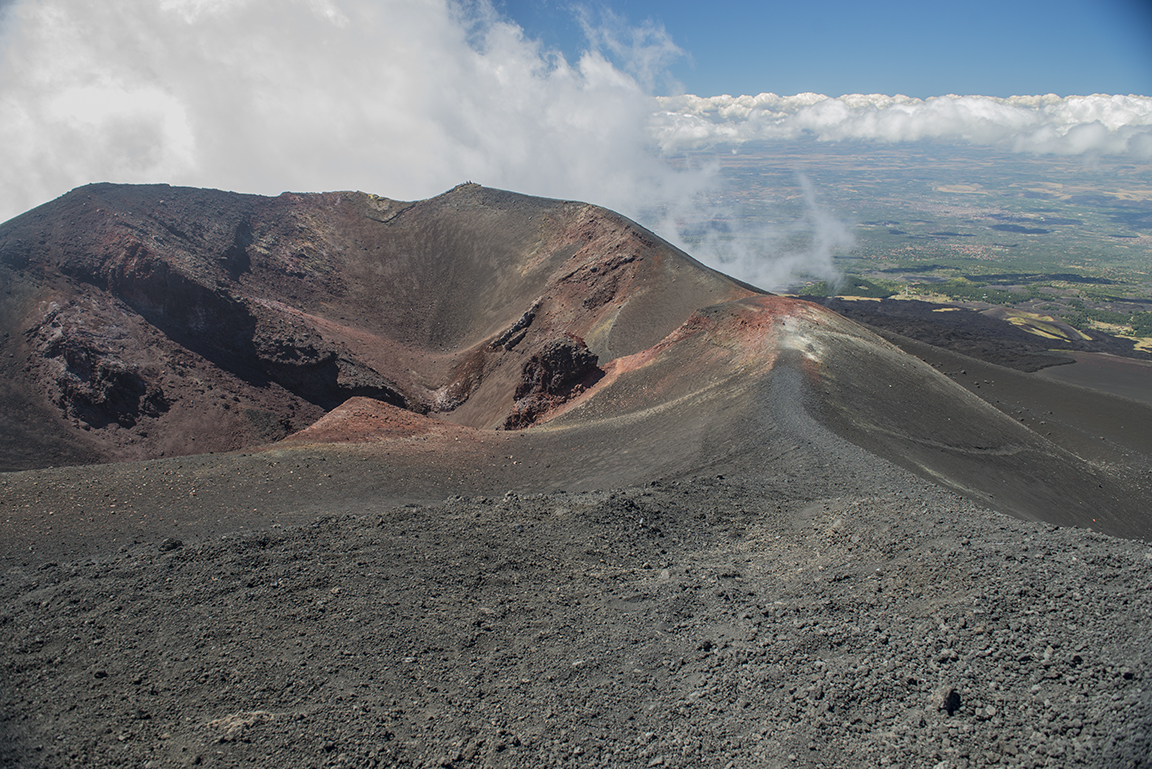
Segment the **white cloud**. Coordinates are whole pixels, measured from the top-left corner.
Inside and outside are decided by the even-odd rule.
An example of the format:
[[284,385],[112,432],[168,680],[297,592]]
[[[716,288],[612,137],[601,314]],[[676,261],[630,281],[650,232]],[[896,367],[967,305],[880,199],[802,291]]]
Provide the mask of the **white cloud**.
[[10,183],[0,189],[0,219],[89,181],[166,182],[274,194],[286,190],[363,189],[402,199],[434,195],[466,179],[536,194],[586,199],[639,215],[637,201],[665,199],[677,175],[658,159],[644,126],[655,105],[636,78],[648,76],[675,48],[662,30],[650,26],[628,39],[606,35],[574,64],[526,39],[519,28],[500,19],[487,3],[455,4],[442,0],[112,0],[23,0],[10,9],[0,62],[0,158]]
[[783,140],[808,136],[821,141],[863,140],[894,143],[930,140],[1007,147],[1019,152],[1068,154],[1128,155],[1141,159],[1152,158],[1152,98],[1122,95],[985,97],[948,95],[924,100],[902,96],[848,95],[835,98],[809,93],[786,97],[768,93],[756,96],[666,97],[658,99],[662,109],[653,116],[651,128],[663,152],[765,140]]
[[[403,200],[430,197],[466,179],[532,194],[594,202],[638,219],[675,242],[686,211],[697,221],[704,194],[720,184],[715,167],[674,171],[662,158],[648,124],[659,105],[650,92],[669,83],[666,66],[681,53],[662,28],[649,22],[634,29],[613,15],[580,15],[590,44],[576,62],[544,48],[498,15],[486,0],[43,0],[16,0],[0,16],[0,159],[8,183],[0,187],[0,221],[88,182],[167,183],[260,193],[360,189]],[[725,266],[747,280],[768,274],[745,253]],[[693,251],[704,261],[719,261],[712,238]],[[745,242],[772,243],[768,233],[746,234]],[[798,256],[781,253],[790,265]]]
[[670,92],[683,92],[683,87],[669,75],[669,67],[686,54],[675,45],[662,26],[650,20],[638,26],[631,26],[621,17],[603,6],[595,16],[588,8],[576,6],[576,14],[586,37],[595,49],[609,52],[624,71],[637,80],[647,93],[653,93],[659,86]]
[[573,62],[542,46],[497,13],[489,0],[53,0],[0,1],[0,159],[7,183],[0,187],[0,220],[90,181],[165,182],[273,194],[286,190],[360,189],[407,200],[434,195],[466,179],[533,194],[594,202],[623,212],[676,242],[683,221],[726,222],[696,239],[692,254],[752,282],[778,287],[798,270],[828,277],[832,255],[850,248],[850,233],[817,205],[818,191],[808,190],[806,217],[779,231],[744,231],[738,217],[708,202],[724,198],[715,165],[675,171],[664,158],[685,149],[807,137],[822,141],[860,140],[891,143],[925,140],[1003,147],[1022,152],[1152,157],[1152,99],[1139,96],[1036,96],[1001,98],[950,95],[921,100],[898,95],[652,97],[654,89],[675,90],[666,68],[682,53],[659,25],[631,26],[608,13],[579,15],[588,38],[587,50]]

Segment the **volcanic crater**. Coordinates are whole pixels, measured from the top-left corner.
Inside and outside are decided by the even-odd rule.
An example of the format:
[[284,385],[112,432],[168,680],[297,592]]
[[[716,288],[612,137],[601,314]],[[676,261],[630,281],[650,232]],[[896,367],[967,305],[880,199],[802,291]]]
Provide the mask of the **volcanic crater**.
[[[292,194],[269,198],[197,189],[99,184],[83,187],[9,222],[0,229],[0,259],[7,278],[4,349],[9,376],[1,418],[11,439],[0,446],[0,467],[10,470],[234,451],[293,436],[290,444],[376,440],[350,413],[387,406],[477,430],[536,431],[519,443],[549,442],[548,451],[573,452],[608,426],[641,425],[656,411],[691,410],[713,432],[729,436],[709,464],[756,450],[747,426],[780,366],[801,371],[806,383],[800,402],[841,435],[910,469],[1014,515],[1139,537],[1152,531],[1149,498],[1124,473],[1083,460],[1072,447],[1054,445],[859,325],[814,304],[766,293],[713,271],[629,220],[595,205],[533,198],[467,183],[429,201],[399,202],[364,193]],[[632,460],[634,472],[613,471],[618,481],[637,482],[649,476],[652,460]],[[539,477],[515,487],[572,485],[571,477]],[[393,418],[388,431],[394,454],[403,451]],[[670,438],[701,451],[697,435]],[[580,480],[590,488],[599,483],[593,472]]]
[[[546,200],[466,183],[428,201],[404,202],[356,192],[255,196],[187,188],[90,184],[0,225],[0,430],[0,556],[4,563],[4,765],[145,765],[498,765],[935,765],[1145,765],[1152,701],[1143,691],[1152,553],[1137,541],[1152,535],[1150,405],[1032,376],[1038,353],[1005,342],[989,358],[1029,356],[1014,370],[949,350],[919,318],[877,331],[811,302],[769,294],[710,269],[627,218],[588,203]],[[955,371],[986,384],[965,389]]]

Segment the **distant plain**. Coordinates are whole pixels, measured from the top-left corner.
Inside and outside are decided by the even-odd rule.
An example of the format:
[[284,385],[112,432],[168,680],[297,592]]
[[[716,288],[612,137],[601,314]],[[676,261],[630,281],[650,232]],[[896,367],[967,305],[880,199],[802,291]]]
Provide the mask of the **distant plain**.
[[[784,234],[783,246],[801,249],[811,246],[811,232],[789,233],[789,225],[806,214],[801,178],[811,185],[817,204],[853,231],[856,245],[833,257],[844,278],[831,286],[804,279],[792,287],[801,293],[907,297],[965,303],[984,308],[996,306],[1053,318],[1077,328],[1148,340],[1152,330],[1152,163],[1109,157],[1067,157],[925,143],[887,147],[850,142],[800,141],[788,144],[745,145],[735,152],[696,153],[677,159],[683,165],[717,162],[728,190],[715,201],[738,214],[732,219],[731,239],[752,252],[764,233]],[[714,222],[697,221],[693,241]]]

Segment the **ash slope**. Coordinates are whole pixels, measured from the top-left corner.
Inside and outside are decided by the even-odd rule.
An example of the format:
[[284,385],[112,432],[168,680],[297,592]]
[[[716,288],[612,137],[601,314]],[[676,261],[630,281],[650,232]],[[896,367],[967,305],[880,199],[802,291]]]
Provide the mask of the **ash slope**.
[[[707,767],[752,766],[1147,767],[1152,724],[1147,627],[1152,618],[1152,551],[1145,545],[1081,530],[1020,521],[978,507],[829,434],[802,412],[789,409],[764,430],[777,454],[770,471],[747,478],[680,478],[631,489],[450,499],[435,506],[390,507],[375,492],[335,494],[319,520],[197,542],[135,545],[79,563],[9,568],[0,578],[0,715],[0,766],[172,766]],[[311,457],[264,453],[241,481],[261,485],[265,510],[295,505],[283,466],[326,465],[341,482],[367,482],[381,467],[372,455]],[[772,388],[773,406],[786,406],[800,381],[793,371]],[[172,483],[204,478],[205,466]],[[153,472],[189,459],[148,464]]]
[[[1047,440],[867,330],[817,305],[765,294],[708,269],[627,219],[593,205],[537,199],[468,184],[425,202],[398,202],[360,193],[288,194],[271,199],[194,189],[97,185],[81,188],[0,226],[0,259],[9,286],[3,304],[5,382],[0,417],[9,440],[1,447],[8,469],[189,455],[273,444],[287,456],[320,456],[351,440],[382,469],[372,488],[383,498],[435,500],[447,495],[621,486],[669,475],[714,471],[770,473],[778,457],[765,430],[774,418],[766,395],[779,372],[799,371],[804,381],[785,410],[807,408],[840,434],[922,475],[1017,516],[1140,538],[1152,532],[1152,497],[1143,475],[1144,453],[1121,465],[1078,455]],[[152,470],[170,473],[170,464],[15,473],[6,478],[5,555],[27,557],[28,547],[79,555],[107,538],[163,538],[180,526],[223,532],[267,522],[255,491],[226,482],[201,482],[194,497],[179,484],[129,482]],[[300,485],[296,510],[316,510],[342,491],[320,481]],[[244,477],[250,458],[234,453],[212,461],[214,477]],[[218,495],[225,514],[201,504]]]

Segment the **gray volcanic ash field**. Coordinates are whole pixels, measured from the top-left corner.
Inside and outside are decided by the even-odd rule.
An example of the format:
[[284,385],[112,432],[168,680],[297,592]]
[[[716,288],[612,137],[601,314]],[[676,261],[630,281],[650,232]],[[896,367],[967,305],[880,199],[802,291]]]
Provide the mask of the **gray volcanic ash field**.
[[888,335],[917,358],[825,308],[752,290],[705,268],[626,219],[589,205],[544,201],[466,185],[430,201],[406,204],[354,193],[256,198],[209,191],[93,185],[1,225],[5,446],[0,488],[1,764],[15,767],[100,766],[1148,766],[1152,728],[1148,631],[1152,617],[1152,534],[1145,405],[1123,399],[1088,400],[1064,384],[1003,376],[998,393],[1024,405],[1075,403],[1047,436],[941,374],[962,355]]

